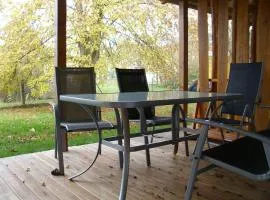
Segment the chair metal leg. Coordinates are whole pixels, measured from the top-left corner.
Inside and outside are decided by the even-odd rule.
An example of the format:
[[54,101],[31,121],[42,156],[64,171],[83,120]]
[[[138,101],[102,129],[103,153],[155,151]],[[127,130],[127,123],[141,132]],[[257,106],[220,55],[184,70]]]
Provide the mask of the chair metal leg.
[[222,139],[222,143],[224,144],[225,142],[225,138],[224,133],[222,128],[220,128],[220,131]]
[[56,142],[58,142],[57,139],[57,129],[55,126],[55,158],[57,159],[58,143]]
[[[122,146],[122,142],[123,130],[121,121],[120,116],[118,109],[114,108],[116,109],[114,109],[116,118],[117,126],[117,136],[119,136],[118,142],[119,143],[117,144]],[[122,151],[118,151],[119,161],[120,167],[122,170],[123,166],[123,153]]]
[[153,124],[152,131],[153,132],[151,138],[150,143],[153,143],[154,136],[155,128],[155,124]]
[[[143,108],[137,108],[138,112],[139,110],[140,118],[140,128],[141,132],[144,136],[144,139],[145,145],[148,145],[149,143],[147,129],[146,120],[144,110]],[[146,151],[146,156],[147,166],[151,166],[150,153],[150,152],[149,148],[146,147],[145,153]]]
[[[179,106],[179,108],[183,122],[183,127],[186,128],[187,128],[187,124],[185,119],[186,119],[185,113],[181,106]],[[189,154],[189,150],[188,141],[187,140],[183,141],[185,142],[185,149],[186,155],[188,158]],[[187,132],[184,132],[184,136],[188,136]]]
[[59,166],[58,170],[57,168],[52,171],[51,174],[57,176],[64,175],[64,161],[63,157],[62,136],[63,136],[62,133],[60,126],[57,126],[57,132],[56,130],[57,140],[58,141],[57,144],[58,160]]
[[[102,151],[102,146],[100,144],[100,147],[98,151],[99,155],[101,155]],[[100,131],[100,135],[99,133],[100,137],[102,137],[102,130],[98,130]],[[102,139],[101,140],[102,142]]]
[[184,199],[187,200],[191,200],[192,196],[193,188],[195,183],[198,170],[198,167],[199,163],[202,153],[204,146],[208,133],[208,126],[206,126],[204,125],[201,129],[200,135],[197,141],[196,147],[193,158],[191,168],[191,172],[190,177],[188,181],[187,188],[186,190]]
[[[177,104],[175,104],[172,109],[172,132],[173,140],[179,138],[179,105]],[[177,141],[174,145],[174,154],[177,154],[178,150],[179,144]]]
[[126,198],[127,189],[128,185],[129,168],[130,158],[130,130],[129,125],[128,114],[127,109],[123,108],[121,108],[121,117],[123,122],[123,126],[124,144],[124,164],[122,174],[121,185],[119,197],[119,200],[125,200]]

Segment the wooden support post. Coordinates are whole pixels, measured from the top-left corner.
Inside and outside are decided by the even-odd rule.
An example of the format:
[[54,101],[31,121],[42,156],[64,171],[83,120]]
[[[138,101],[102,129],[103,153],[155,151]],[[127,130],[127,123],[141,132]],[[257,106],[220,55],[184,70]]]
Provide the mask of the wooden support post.
[[67,21],[66,14],[66,0],[56,0],[56,15],[55,19],[56,33],[55,54],[55,66],[58,67],[65,67],[66,65],[66,19]]
[[253,0],[253,3],[254,5],[251,11],[252,13],[252,22],[251,26],[252,24],[251,40],[251,45],[250,49],[251,47],[250,54],[250,61],[252,62],[256,62],[256,42],[257,40],[256,35],[257,29],[256,31],[257,27],[257,18],[258,0]]
[[[263,78],[263,83],[261,91],[261,103],[266,105],[270,105],[270,95],[269,91],[270,79],[270,14],[269,10],[270,6],[270,1],[268,0],[258,0],[257,30],[256,35],[257,41],[256,46],[256,61],[261,62],[263,62],[264,67]],[[269,110],[262,108],[258,108],[256,114],[256,129],[258,130],[266,129],[269,122]]]
[[237,27],[236,29],[237,25],[237,0],[233,0],[233,4],[232,7],[233,5],[232,14],[232,56],[231,61],[232,63],[236,63],[236,39]]
[[[217,69],[218,53],[217,49],[218,49],[217,41],[218,41],[217,37],[218,29],[218,5],[219,1],[217,0],[211,0],[212,21],[212,79],[218,80],[217,79]],[[216,82],[212,82],[212,91],[215,92],[217,91],[217,80]]]
[[228,65],[228,0],[223,0],[218,2],[218,18],[217,39],[217,46],[218,44],[217,51],[217,58],[218,56],[217,65],[217,76],[218,80],[217,91],[220,92],[224,92],[226,88],[227,83]]
[[249,16],[248,12],[249,2],[248,0],[235,0],[235,7],[234,11],[235,15],[235,20],[236,20],[234,24],[235,26],[233,28],[235,36],[234,35],[235,41],[234,40],[235,45],[235,49],[236,63],[250,62],[249,61]]
[[[198,29],[199,49],[199,91],[206,92],[208,92],[209,88],[209,79],[208,52],[209,51],[208,46],[208,15],[207,17],[208,9],[208,1],[206,0],[198,0]],[[207,109],[207,105],[205,104],[201,104],[199,114],[200,112],[200,117],[204,116]]]
[[[66,12],[67,9],[66,0],[56,0],[56,7],[55,26],[56,35],[55,50],[55,66],[58,67],[66,67],[66,19],[67,21]],[[68,149],[68,145],[67,134],[63,134],[63,144],[62,146],[64,151],[67,151]]]
[[[184,0],[179,2],[179,69],[180,85],[180,89],[184,90],[188,90],[188,0]],[[184,111],[187,112],[187,105],[184,106]]]

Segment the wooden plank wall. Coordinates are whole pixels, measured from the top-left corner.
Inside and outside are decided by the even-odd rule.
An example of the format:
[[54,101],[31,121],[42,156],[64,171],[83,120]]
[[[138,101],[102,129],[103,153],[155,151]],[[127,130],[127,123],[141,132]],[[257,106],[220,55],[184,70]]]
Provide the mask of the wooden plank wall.
[[[256,59],[259,63],[260,62],[262,61],[264,65],[263,82],[261,93],[262,93],[261,103],[263,104],[270,105],[270,94],[269,90],[270,80],[270,11],[269,13],[270,5],[270,1],[268,0],[258,0],[257,22],[256,35],[257,40],[256,45]],[[268,110],[264,108],[259,108],[257,109],[256,118],[256,128],[259,130],[263,129],[267,127],[269,123],[269,110]]]
[[[208,15],[207,17],[208,9],[208,1],[206,0],[198,0],[198,29],[199,49],[199,91],[206,92],[209,90],[209,85],[208,81],[209,77],[209,67],[208,62],[209,58],[208,53],[209,49],[208,38]],[[207,104],[202,104],[199,111],[200,115],[200,116],[204,116],[207,108]]]

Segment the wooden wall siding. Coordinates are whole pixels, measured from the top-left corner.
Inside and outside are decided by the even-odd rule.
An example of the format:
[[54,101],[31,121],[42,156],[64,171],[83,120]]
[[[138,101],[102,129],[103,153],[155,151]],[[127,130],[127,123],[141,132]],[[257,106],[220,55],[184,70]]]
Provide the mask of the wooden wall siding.
[[179,3],[179,69],[180,85],[180,89],[187,90],[188,88],[188,3],[187,5],[188,0],[184,0],[180,2]]
[[65,67],[66,65],[66,0],[56,0],[56,18],[55,16],[56,21],[55,23],[56,28],[56,33],[55,52],[55,66],[60,67]]
[[218,80],[217,91],[220,92],[224,92],[226,88],[227,83],[228,65],[228,0],[223,0],[218,2],[218,17],[217,38],[217,46],[218,44],[217,51],[217,76]]
[[[208,40],[208,18],[207,14],[208,8],[208,1],[206,0],[198,0],[198,29],[199,49],[199,90],[203,92],[207,92],[209,87],[208,78],[209,80],[209,71],[208,58],[209,60],[208,53],[209,49]],[[206,104],[202,104],[200,108],[200,115],[203,116],[206,111],[207,107],[207,105]]]
[[[269,13],[270,5],[270,1],[268,0],[258,0],[257,31],[256,35],[257,37],[257,50],[256,54],[257,60],[258,62],[262,61],[264,65],[263,82],[261,93],[262,95],[262,104],[265,104],[270,105],[270,94],[269,90],[270,80],[270,11]],[[260,130],[266,128],[269,122],[269,110],[260,108],[257,109],[256,118],[256,126],[258,130]]]
[[236,62],[239,63],[245,62],[249,62],[249,14],[248,12],[249,0],[237,0],[235,3],[235,14],[236,26],[233,28],[235,29],[234,34],[236,34],[235,40],[236,50]]

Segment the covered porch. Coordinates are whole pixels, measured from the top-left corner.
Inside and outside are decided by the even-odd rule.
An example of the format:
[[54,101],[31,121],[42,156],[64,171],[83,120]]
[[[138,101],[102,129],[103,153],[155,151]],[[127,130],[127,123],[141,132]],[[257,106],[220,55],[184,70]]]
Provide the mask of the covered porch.
[[[92,169],[82,176],[77,179],[73,183],[66,178],[78,172],[88,164],[90,159],[95,153],[97,148],[97,144],[92,144],[74,147],[72,147],[64,155],[66,166],[66,176],[53,177],[49,172],[58,165],[57,160],[53,158],[54,151],[48,151],[23,155],[7,158],[0,159],[0,180],[1,188],[0,199],[6,200],[7,199],[64,199],[62,200],[89,199],[93,200],[98,199],[107,200],[118,199],[122,171],[119,167],[118,155],[116,151],[104,146],[101,155]],[[168,146],[157,148],[151,150],[152,166],[147,168],[145,160],[145,151],[136,152],[131,154],[131,159],[129,185],[127,195],[127,199],[131,200],[140,199],[150,200],[153,199],[183,199],[186,185],[190,172],[190,160],[185,156],[184,143],[180,143],[180,152],[176,155],[173,154],[173,146]],[[193,195],[193,199],[214,199],[225,200],[229,199],[246,200],[268,200],[270,197],[270,186],[269,182],[254,182],[247,179],[224,170],[218,168],[198,176]],[[195,142],[191,142],[190,149],[193,150]],[[141,143],[143,141],[137,140],[133,144]]]

